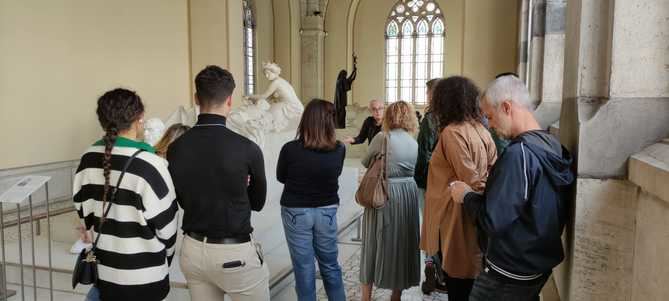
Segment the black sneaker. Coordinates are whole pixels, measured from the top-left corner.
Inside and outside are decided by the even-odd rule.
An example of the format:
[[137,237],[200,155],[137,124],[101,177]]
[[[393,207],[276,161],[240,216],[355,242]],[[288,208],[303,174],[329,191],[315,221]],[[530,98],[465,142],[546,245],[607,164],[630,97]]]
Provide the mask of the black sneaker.
[[426,277],[426,279],[421,285],[421,289],[423,293],[424,294],[428,295],[432,293],[435,289],[437,284],[436,271],[436,270],[432,262],[427,262],[425,266],[424,272]]

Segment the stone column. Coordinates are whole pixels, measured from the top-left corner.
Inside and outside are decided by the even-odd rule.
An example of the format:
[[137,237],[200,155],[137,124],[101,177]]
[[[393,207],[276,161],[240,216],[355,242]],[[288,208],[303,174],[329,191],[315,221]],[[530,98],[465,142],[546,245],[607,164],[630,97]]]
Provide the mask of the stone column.
[[539,105],[535,112],[535,116],[543,128],[547,128],[559,120],[562,100],[562,89],[564,58],[564,48],[566,0],[543,0],[534,2],[533,33],[532,47],[533,46],[532,62],[531,71],[530,89],[533,98]]
[[302,92],[301,94],[303,103],[306,103],[313,98],[323,98],[324,62],[324,39],[325,35],[324,28],[324,21],[322,15],[312,15],[302,17],[301,42],[301,63],[302,85]]
[[519,41],[518,53],[519,63],[517,69],[517,73],[522,80],[526,82],[527,76],[528,52],[528,33],[529,25],[528,27],[529,17],[529,4],[530,0],[521,0],[520,10],[519,17],[519,30],[518,43]]
[[529,74],[528,87],[532,101],[536,104],[541,102],[544,57],[544,41],[545,31],[546,9],[546,0],[532,0],[530,9],[531,17],[530,29],[531,31],[528,63],[529,65]]
[[591,0],[570,0],[567,5],[563,93],[559,133],[561,141],[570,149],[575,157],[578,176],[575,189],[571,220],[565,237],[567,258],[564,263],[556,272],[556,279],[562,300],[631,300],[633,285],[634,238],[636,229],[637,187],[625,180],[628,158],[636,152],[669,135],[669,70],[665,61],[669,54],[669,35],[665,32],[669,25],[669,2],[662,0],[630,1],[626,0],[595,1]]

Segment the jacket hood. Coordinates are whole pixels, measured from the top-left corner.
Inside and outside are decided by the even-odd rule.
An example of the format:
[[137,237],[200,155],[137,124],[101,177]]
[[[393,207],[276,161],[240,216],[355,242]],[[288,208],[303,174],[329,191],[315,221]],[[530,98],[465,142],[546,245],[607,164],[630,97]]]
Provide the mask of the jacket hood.
[[559,142],[554,136],[543,130],[534,130],[522,134],[515,139],[523,143],[539,160],[545,172],[556,186],[565,186],[570,184],[574,181],[574,176],[571,169],[572,158],[570,154]]

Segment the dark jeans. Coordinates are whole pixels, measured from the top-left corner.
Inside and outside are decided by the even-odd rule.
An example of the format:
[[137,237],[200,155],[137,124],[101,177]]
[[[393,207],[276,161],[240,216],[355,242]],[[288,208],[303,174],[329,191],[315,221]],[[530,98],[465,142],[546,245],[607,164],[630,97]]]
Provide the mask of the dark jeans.
[[446,286],[448,293],[448,301],[465,301],[469,300],[470,293],[475,279],[469,279],[453,278],[446,275]]
[[538,301],[540,292],[550,275],[546,274],[538,279],[527,281],[514,280],[503,276],[486,267],[480,274],[475,281],[470,296],[470,301]]

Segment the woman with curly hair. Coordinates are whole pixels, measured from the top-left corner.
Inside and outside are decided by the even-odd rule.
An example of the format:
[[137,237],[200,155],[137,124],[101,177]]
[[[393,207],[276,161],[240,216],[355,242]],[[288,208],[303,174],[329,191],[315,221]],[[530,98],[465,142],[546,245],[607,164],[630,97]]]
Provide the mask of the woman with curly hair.
[[418,126],[413,106],[403,101],[399,101],[388,106],[384,114],[382,131],[374,137],[362,162],[364,166],[369,167],[377,155],[383,151],[383,145],[387,143],[386,166],[388,181],[388,199],[384,207],[377,209],[364,209],[362,248],[360,267],[360,278],[362,289],[362,300],[371,300],[372,285],[392,290],[391,300],[400,300],[402,290],[418,285],[420,280],[419,224],[418,190],[413,176],[417,156],[418,146],[413,134]]
[[449,183],[456,181],[465,182],[478,192],[483,191],[489,171],[496,159],[496,148],[490,134],[481,122],[481,115],[478,104],[479,90],[469,78],[454,76],[439,81],[434,89],[432,111],[438,119],[440,136],[431,158],[428,170],[425,211],[421,241],[421,248],[429,255],[435,255],[440,249],[443,257],[441,268],[447,273],[446,284],[450,301],[468,300],[474,280],[480,271],[481,263],[480,252],[475,225],[472,219],[464,213],[462,205],[454,202],[450,194]]
[[[82,157],[74,179],[73,198],[74,206],[82,222],[81,233],[85,241],[98,240],[94,253],[98,261],[98,280],[88,294],[85,300],[164,300],[169,292],[169,266],[174,253],[177,227],[175,191],[166,161],[155,154],[155,150],[148,144],[138,141],[143,129],[144,104],[135,92],[119,88],[107,92],[98,99],[97,116],[105,135],[87,150]],[[122,170],[126,171],[119,182]]]

